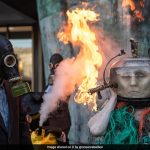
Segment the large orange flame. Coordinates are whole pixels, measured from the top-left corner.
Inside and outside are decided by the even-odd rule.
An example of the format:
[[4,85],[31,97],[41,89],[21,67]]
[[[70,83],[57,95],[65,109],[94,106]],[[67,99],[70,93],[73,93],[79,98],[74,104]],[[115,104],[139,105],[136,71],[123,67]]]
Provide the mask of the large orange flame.
[[88,94],[88,89],[89,89],[96,86],[98,74],[98,70],[102,63],[102,57],[100,53],[99,54],[99,49],[97,45],[96,44],[96,38],[95,34],[91,30],[88,24],[90,22],[96,22],[99,15],[94,12],[95,11],[77,8],[71,11],[67,11],[68,21],[67,26],[65,26],[64,31],[58,33],[58,38],[65,43],[69,42],[70,41],[74,46],[76,45],[80,46],[80,51],[78,55],[75,60],[76,62],[80,58],[84,58],[84,68],[82,68],[84,72],[84,77],[83,82],[79,85],[78,91],[75,97],[75,101],[78,103],[90,106],[93,110],[97,110],[96,99],[96,94],[92,95]]
[[[137,7],[136,9],[136,6],[134,0],[123,0],[122,3],[122,7],[126,7],[129,6],[131,10],[134,14],[138,21],[143,21],[144,19],[143,14],[142,16],[142,12],[140,9],[139,11]],[[140,0],[140,7],[143,8],[144,6],[144,0]]]

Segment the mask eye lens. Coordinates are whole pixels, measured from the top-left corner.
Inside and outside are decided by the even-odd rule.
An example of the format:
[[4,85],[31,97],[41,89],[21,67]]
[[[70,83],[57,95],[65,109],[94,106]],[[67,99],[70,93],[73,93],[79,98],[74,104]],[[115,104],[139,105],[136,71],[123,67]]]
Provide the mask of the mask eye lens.
[[59,64],[57,64],[59,63],[55,64],[55,68],[57,68]]
[[12,67],[16,65],[16,59],[14,55],[7,55],[4,59],[4,64],[8,67]]
[[52,69],[53,68],[53,64],[51,63],[49,63],[49,69]]

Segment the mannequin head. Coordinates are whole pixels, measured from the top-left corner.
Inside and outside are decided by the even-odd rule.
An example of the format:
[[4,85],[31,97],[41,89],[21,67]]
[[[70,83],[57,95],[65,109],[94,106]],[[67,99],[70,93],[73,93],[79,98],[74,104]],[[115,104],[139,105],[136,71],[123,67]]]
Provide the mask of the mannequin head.
[[129,98],[149,98],[150,96],[150,74],[150,59],[146,58],[133,58],[131,59],[127,59],[122,63],[120,63],[116,64],[116,67],[111,69],[110,74],[110,78],[111,82],[116,83],[117,83],[118,87],[116,90],[117,94],[118,95],[122,97]]

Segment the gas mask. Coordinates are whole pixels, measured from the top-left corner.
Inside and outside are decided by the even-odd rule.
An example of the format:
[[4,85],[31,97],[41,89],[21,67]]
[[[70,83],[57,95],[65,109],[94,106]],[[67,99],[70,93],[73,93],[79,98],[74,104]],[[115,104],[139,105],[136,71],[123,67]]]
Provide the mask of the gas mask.
[[59,64],[60,63],[52,64],[54,63],[49,63],[50,74],[48,80],[49,84],[52,85],[54,81],[54,75],[55,77],[54,73],[55,75],[55,70]]
[[19,74],[18,67],[18,62],[16,57],[14,53],[13,54],[13,49],[12,45],[9,40],[2,36],[0,36],[0,79],[2,83],[2,80],[7,80],[9,83],[12,93],[13,97],[21,96],[22,95],[29,92],[30,91],[30,87],[29,87],[28,83],[24,83],[22,80],[22,79]]
[[49,65],[50,73],[48,80],[49,84],[52,85],[54,81],[54,78],[56,69],[61,61],[63,60],[63,58],[60,54],[56,53],[52,55],[50,59]]

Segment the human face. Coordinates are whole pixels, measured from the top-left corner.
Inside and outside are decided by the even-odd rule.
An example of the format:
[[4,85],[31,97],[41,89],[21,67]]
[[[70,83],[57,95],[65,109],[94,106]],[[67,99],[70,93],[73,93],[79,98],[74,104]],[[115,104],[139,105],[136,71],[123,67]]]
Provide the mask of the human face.
[[126,67],[118,68],[116,71],[116,81],[118,85],[117,94],[118,95],[123,97],[132,98],[146,98],[150,97],[150,68],[145,66],[143,67],[137,66],[135,67]]

